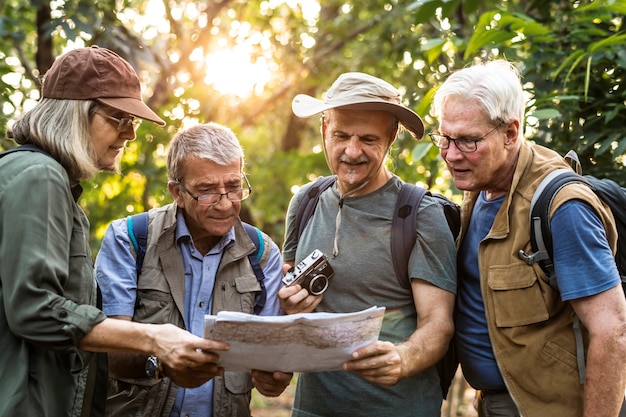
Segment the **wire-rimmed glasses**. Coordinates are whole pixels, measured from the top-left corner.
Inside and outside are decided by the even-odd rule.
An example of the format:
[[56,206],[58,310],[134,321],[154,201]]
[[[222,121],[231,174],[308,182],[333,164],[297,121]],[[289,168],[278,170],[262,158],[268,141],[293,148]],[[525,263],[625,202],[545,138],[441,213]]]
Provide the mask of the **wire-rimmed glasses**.
[[195,195],[185,187],[181,179],[177,180],[178,186],[202,206],[211,206],[219,203],[224,195],[232,202],[238,202],[247,199],[250,195],[252,191],[248,180],[244,173],[242,175],[242,186],[245,180],[245,187],[229,191],[225,193],[207,193],[199,195]]
[[97,110],[96,113],[112,122],[113,125],[115,125],[118,131],[121,132],[128,130],[131,126],[134,130],[141,124],[142,120],[134,117],[133,116],[118,118],[111,116]]
[[503,125],[501,123],[493,129],[479,138],[453,138],[447,135],[442,134],[438,133],[429,133],[429,137],[430,137],[433,144],[440,149],[448,149],[450,145],[450,142],[454,142],[458,150],[465,153],[471,153],[477,151],[477,143],[481,141],[497,129]]

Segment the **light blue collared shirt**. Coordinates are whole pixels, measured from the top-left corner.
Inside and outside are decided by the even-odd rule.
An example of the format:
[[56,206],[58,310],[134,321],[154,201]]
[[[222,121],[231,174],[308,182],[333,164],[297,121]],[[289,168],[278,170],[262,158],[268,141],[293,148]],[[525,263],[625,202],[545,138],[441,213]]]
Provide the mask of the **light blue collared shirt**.
[[[215,277],[224,249],[235,242],[235,236],[233,227],[204,257],[193,245],[192,240],[181,211],[177,212],[176,241],[180,248],[183,257],[185,288],[184,306],[185,310],[184,317],[186,327],[193,334],[203,337],[204,331],[204,314],[211,314]],[[134,313],[136,294],[136,281],[135,258],[131,252],[126,219],[119,219],[112,222],[103,239],[101,248],[96,259],[96,275],[103,295],[103,311],[108,315],[120,315],[132,317]],[[193,389],[179,388],[171,417],[187,416],[192,417],[206,417],[212,415],[213,380]],[[264,284],[266,288],[266,304],[258,314],[268,316],[281,314],[277,293],[282,285],[282,259],[277,245],[272,242],[269,260],[263,270],[265,277]]]

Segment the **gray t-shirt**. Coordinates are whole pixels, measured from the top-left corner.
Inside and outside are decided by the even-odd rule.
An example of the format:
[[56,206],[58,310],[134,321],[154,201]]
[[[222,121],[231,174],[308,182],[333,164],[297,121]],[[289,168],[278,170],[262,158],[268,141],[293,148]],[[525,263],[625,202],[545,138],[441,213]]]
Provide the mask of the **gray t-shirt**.
[[[352,312],[375,306],[386,306],[386,313],[379,339],[399,343],[405,341],[416,329],[417,319],[411,289],[399,283],[394,271],[390,245],[390,236],[393,213],[402,183],[395,175],[386,185],[368,195],[345,198],[341,211],[341,222],[337,231],[338,254],[333,258],[333,245],[339,208],[339,196],[335,185],[322,193],[316,209],[299,240],[295,226],[295,215],[299,202],[311,186],[306,184],[294,197],[289,206],[283,255],[284,259],[299,262],[316,248],[327,255],[335,273],[316,311],[337,312]],[[341,371],[301,374],[299,378],[292,416],[391,415],[398,417],[405,415],[434,417],[440,415],[441,397],[437,374],[433,367],[388,389],[367,382],[355,374]],[[450,232],[441,205],[426,195],[417,212],[418,223],[416,244],[409,259],[408,268],[410,277],[419,278],[447,291],[456,293],[456,255],[453,237]]]

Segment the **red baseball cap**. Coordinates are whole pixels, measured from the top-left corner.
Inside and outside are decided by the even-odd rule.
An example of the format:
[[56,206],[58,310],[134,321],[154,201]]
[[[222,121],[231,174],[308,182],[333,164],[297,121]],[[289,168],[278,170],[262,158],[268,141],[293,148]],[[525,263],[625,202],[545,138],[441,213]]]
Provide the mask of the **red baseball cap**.
[[106,105],[140,118],[152,121],[162,126],[166,123],[142,101],[140,84],[136,72],[128,62],[110,50],[96,46],[72,50],[56,59],[43,78],[42,94],[44,98],[83,100],[96,100]]

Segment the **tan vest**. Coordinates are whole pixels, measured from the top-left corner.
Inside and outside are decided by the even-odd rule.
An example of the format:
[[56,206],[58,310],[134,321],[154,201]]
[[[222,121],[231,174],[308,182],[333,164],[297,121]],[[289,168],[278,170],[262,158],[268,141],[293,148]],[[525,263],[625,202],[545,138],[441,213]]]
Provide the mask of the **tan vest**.
[[[137,284],[137,300],[133,320],[138,322],[155,323],[172,323],[184,329],[184,271],[182,255],[175,241],[176,205],[172,204],[149,211],[148,243],[141,274]],[[224,250],[215,280],[213,306],[213,314],[225,310],[252,313],[256,294],[262,290],[246,256],[256,249],[239,220],[235,224],[235,243]],[[110,377],[107,407],[107,416],[123,416],[168,417],[173,407],[178,387],[167,377],[159,380],[145,379],[117,379]],[[250,374],[246,372],[227,372],[224,376],[214,378],[213,401],[213,417],[249,417],[252,384]],[[263,233],[265,249],[260,262],[265,267],[270,255],[271,239]]]
[[[551,287],[545,275],[537,265],[531,267],[518,258],[520,248],[530,253],[529,209],[532,196],[539,183],[551,170],[568,166],[561,157],[551,150],[523,142],[511,188],[495,218],[492,228],[480,245],[478,253],[481,285],[490,336],[495,356],[505,382],[523,417],[565,416],[570,417],[582,416],[583,407],[583,386],[579,381],[574,334],[572,327],[574,312],[569,302],[561,302],[559,293]],[[588,187],[577,183],[565,187],[558,193],[553,204],[551,215],[566,201],[575,198],[588,202],[599,215],[604,225],[610,246],[615,251],[617,234],[611,212]],[[478,193],[466,193],[462,207],[462,240]],[[583,329],[586,351],[588,339],[587,331]]]

